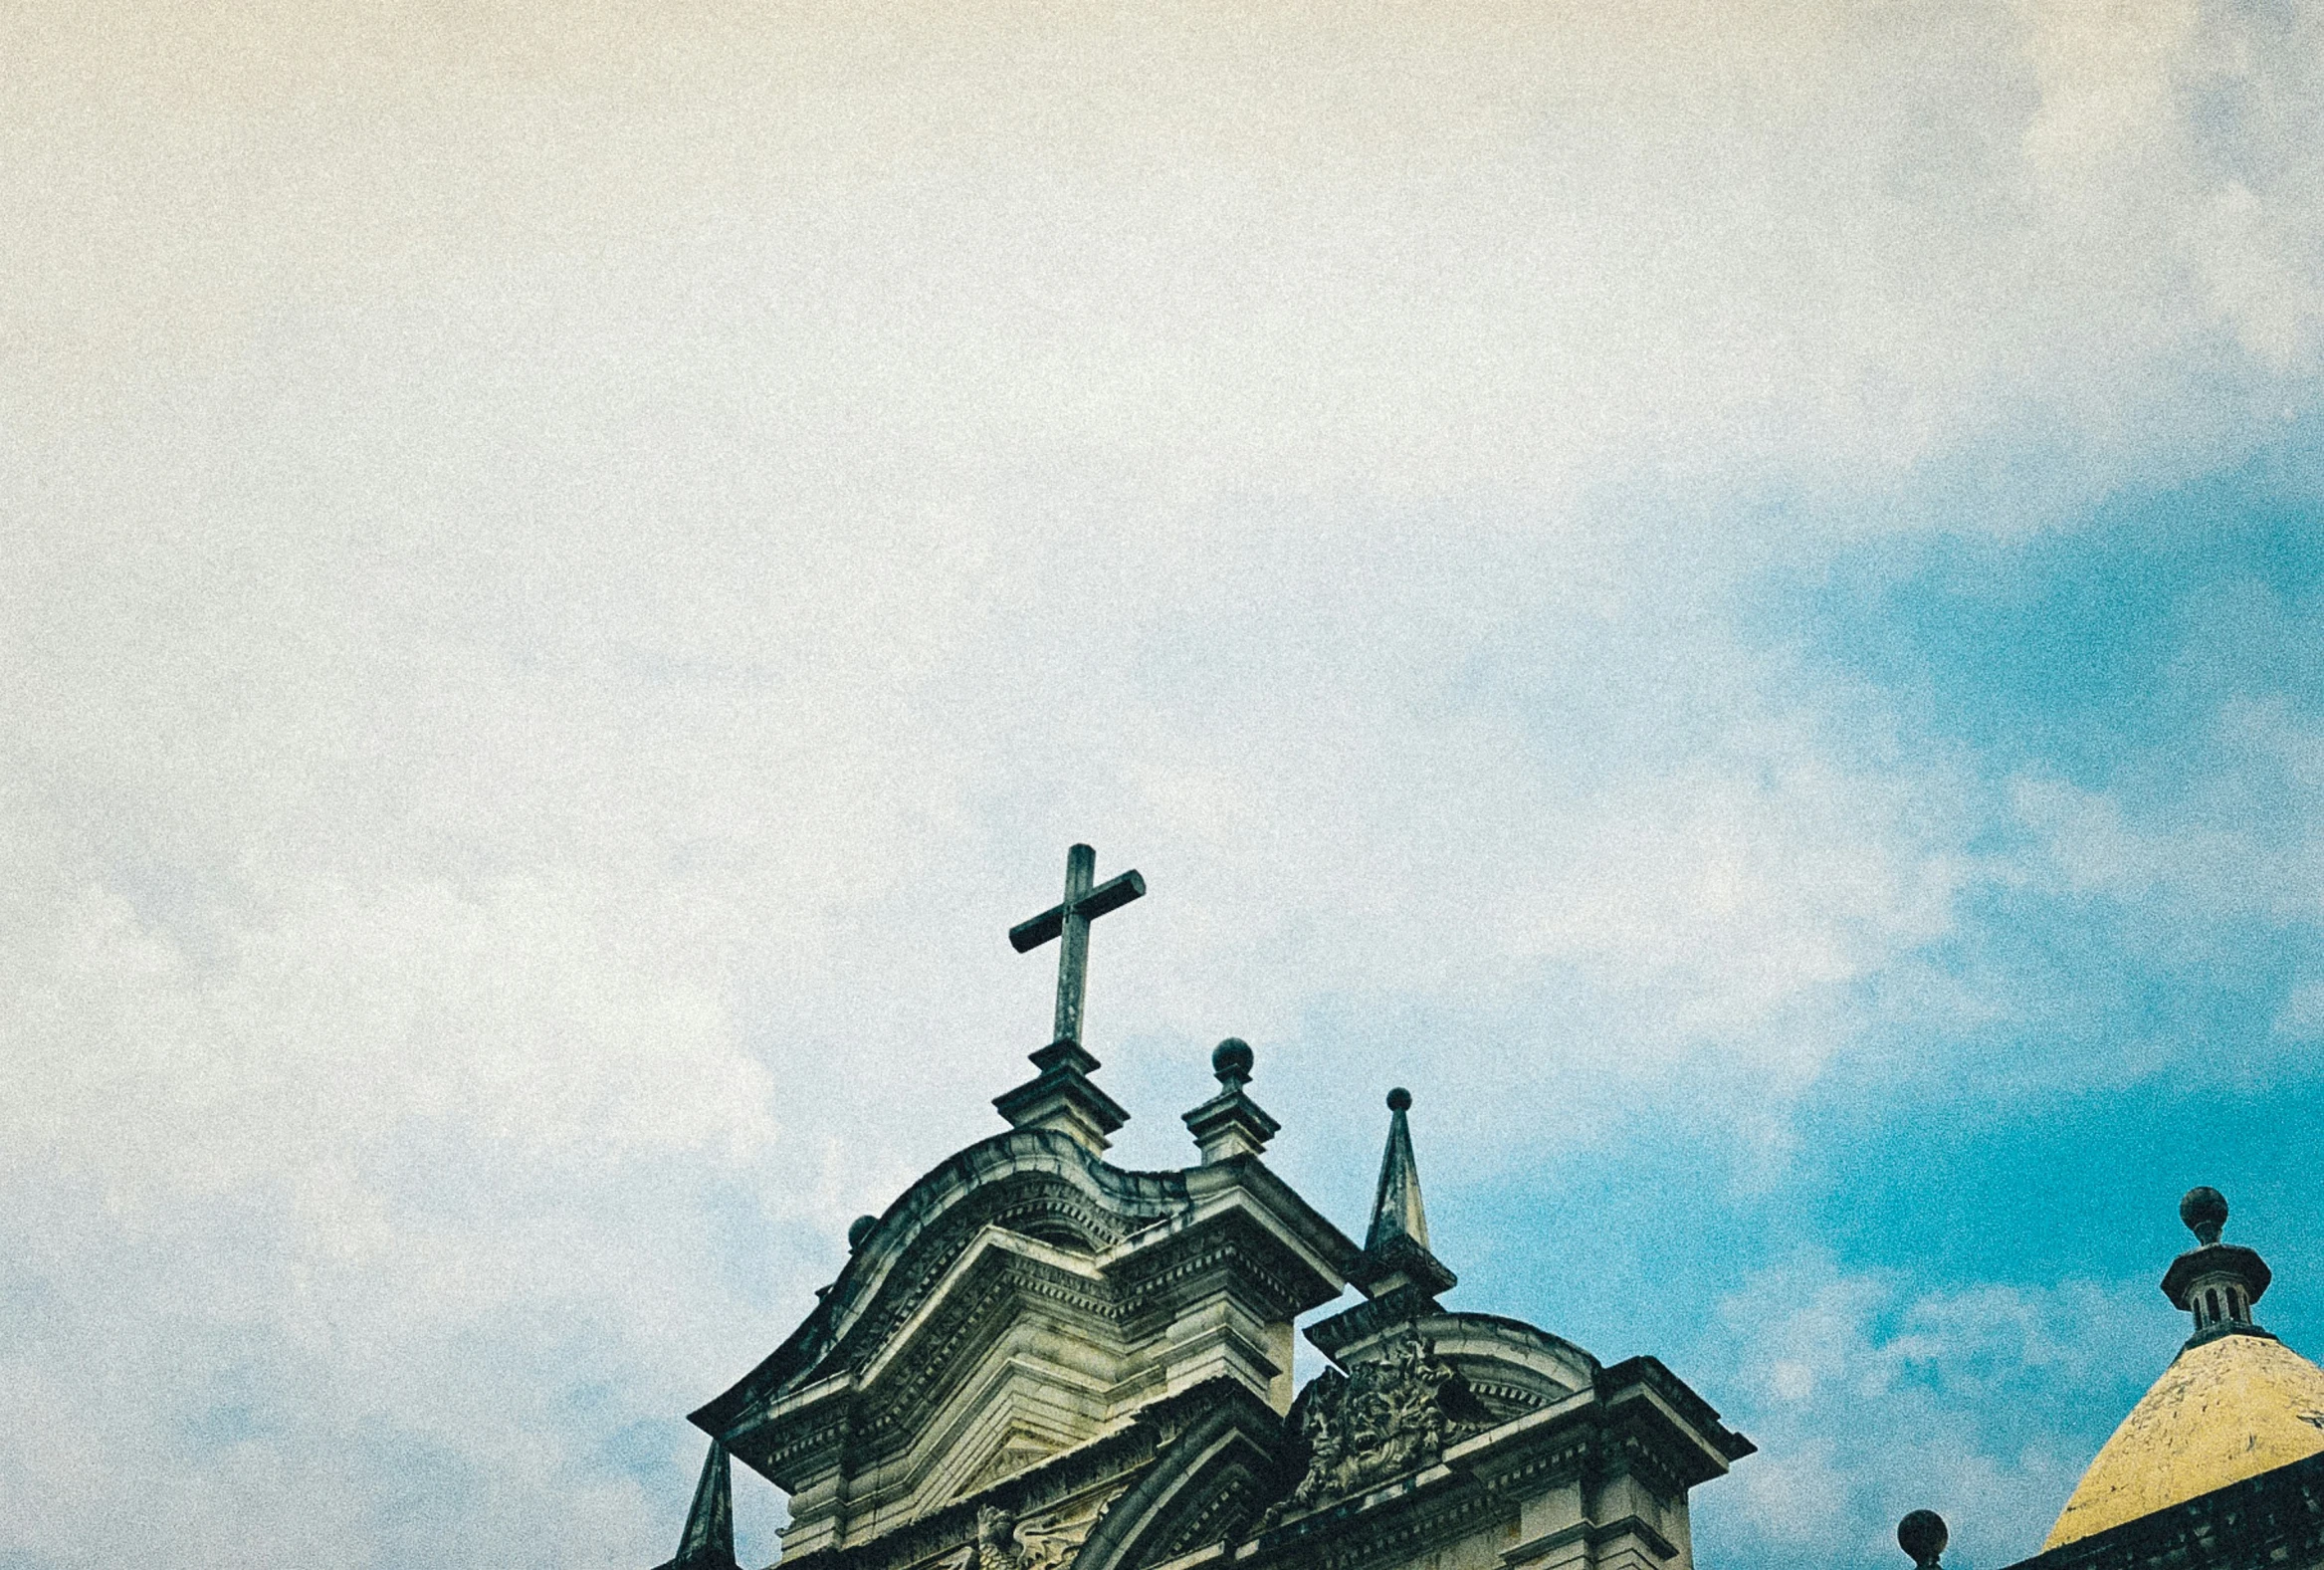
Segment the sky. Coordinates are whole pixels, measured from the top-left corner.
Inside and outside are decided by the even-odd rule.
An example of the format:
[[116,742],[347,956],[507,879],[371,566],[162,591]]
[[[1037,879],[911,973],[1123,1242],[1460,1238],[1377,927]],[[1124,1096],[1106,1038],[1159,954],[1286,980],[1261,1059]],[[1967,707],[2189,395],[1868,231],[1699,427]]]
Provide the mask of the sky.
[[[1657,1354],[1761,1447],[1695,1500],[1705,1570],[1892,1566],[1906,1508],[1946,1515],[1956,1570],[1994,1570],[2033,1551],[2085,1462],[2186,1333],[2158,1291],[2186,1187],[2215,1184],[2277,1275],[2258,1317],[2301,1351],[2324,1354],[2324,14],[2290,0],[1640,0],[1615,6],[359,1],[212,7],[5,0],[0,15],[0,1567],[654,1565],[673,1549],[703,1443],[683,1418],[774,1346],[843,1262],[846,1225],[975,1139],[1046,1036],[1053,970],[1003,936],[1054,899],[1072,841],[1151,888],[1094,935],[1087,1039],[1132,1118],[1115,1158],[1179,1167],[1217,1038],[1250,1040],[1276,1167],[1347,1231],[1362,1228],[1391,1084],[1404,1086],[1450,1307],[1524,1315],[1603,1357]],[[745,1557],[772,1560],[780,1496],[746,1472],[736,1483]]]

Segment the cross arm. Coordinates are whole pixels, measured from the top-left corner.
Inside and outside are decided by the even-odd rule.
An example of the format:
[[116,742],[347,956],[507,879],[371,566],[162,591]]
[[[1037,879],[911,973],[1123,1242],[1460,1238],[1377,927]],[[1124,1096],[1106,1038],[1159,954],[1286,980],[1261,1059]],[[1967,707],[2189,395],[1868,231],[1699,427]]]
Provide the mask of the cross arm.
[[1061,933],[1065,907],[1061,904],[1010,929],[1009,939],[1016,952],[1024,953],[1058,937]]
[[[1145,880],[1137,870],[1124,873],[1093,889],[1073,904],[1074,913],[1086,920],[1108,913],[1142,897],[1146,892]],[[1009,939],[1016,952],[1024,953],[1058,937],[1062,931],[1067,905],[1060,904],[1010,929]]]
[[1094,919],[1144,896],[1147,888],[1142,876],[1136,869],[1124,873],[1095,888],[1076,903],[1076,913],[1087,919]]

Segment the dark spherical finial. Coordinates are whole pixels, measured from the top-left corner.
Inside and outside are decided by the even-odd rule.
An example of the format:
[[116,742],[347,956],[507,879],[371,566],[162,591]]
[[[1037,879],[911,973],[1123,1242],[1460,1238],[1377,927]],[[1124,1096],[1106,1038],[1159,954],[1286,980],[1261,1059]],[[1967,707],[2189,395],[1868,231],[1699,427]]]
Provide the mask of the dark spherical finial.
[[848,1228],[847,1240],[851,1252],[858,1250],[877,1225],[877,1217],[872,1215],[863,1215],[854,1220]]
[[1386,1105],[1392,1112],[1403,1112],[1408,1110],[1412,1103],[1410,1092],[1403,1087],[1396,1087],[1387,1092]]
[[1900,1546],[1921,1570],[1933,1570],[1949,1540],[1948,1529],[1942,1517],[1932,1510],[1916,1509],[1905,1515],[1897,1527],[1897,1539]]
[[2218,1242],[2229,1213],[2225,1199],[2217,1189],[2200,1185],[2186,1194],[2180,1205],[2180,1217],[2202,1245],[2209,1246]]
[[1211,1059],[1214,1074],[1222,1084],[1237,1088],[1252,1077],[1255,1055],[1249,1044],[1240,1038],[1228,1037],[1220,1041],[1214,1049]]

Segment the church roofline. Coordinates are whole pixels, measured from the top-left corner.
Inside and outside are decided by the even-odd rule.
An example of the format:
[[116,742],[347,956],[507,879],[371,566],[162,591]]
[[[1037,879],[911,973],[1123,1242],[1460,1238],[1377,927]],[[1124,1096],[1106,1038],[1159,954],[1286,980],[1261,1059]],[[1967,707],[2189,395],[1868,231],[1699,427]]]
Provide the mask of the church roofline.
[[[1443,1334],[1446,1329],[1472,1333],[1477,1332],[1543,1352],[1556,1362],[1571,1362],[1591,1383],[1602,1373],[1604,1365],[1584,1347],[1528,1322],[1503,1315],[1429,1307],[1408,1317],[1369,1313],[1394,1306],[1393,1298],[1368,1301],[1307,1328],[1307,1339],[1337,1365],[1345,1367],[1341,1354],[1385,1334],[1408,1328],[1425,1339]],[[1355,1334],[1331,1334],[1326,1327],[1349,1326]]]
[[[1096,1086],[1081,1032],[1090,921],[1145,894],[1136,870],[1098,885],[1092,849],[1069,849],[1062,902],[1009,932],[1019,953],[1057,942],[1057,1004],[1050,1043],[1031,1055],[1037,1075],[993,1102],[1012,1127],[944,1158],[877,1215],[848,1225],[846,1260],[778,1346],[742,1378],[690,1416],[714,1441],[674,1570],[729,1570],[731,1462],[740,1461],[790,1494],[784,1562],[822,1570],[1132,1570],[1260,1556],[1275,1570],[1385,1570],[1480,1544],[1502,1565],[1561,1564],[1578,1542],[1586,1558],[1618,1567],[1686,1560],[1686,1493],[1756,1448],[1656,1359],[1636,1356],[1609,1368],[1567,1340],[1517,1319],[1441,1308],[1456,1275],[1432,1252],[1405,1089],[1389,1090],[1387,1139],[1361,1246],[1258,1159],[1280,1125],[1247,1095],[1255,1054],[1230,1035],[1210,1055],[1220,1090],[1183,1117],[1201,1158],[1186,1168],[1145,1172],[1109,1165],[1101,1153],[1129,1113]],[[1364,1300],[1308,1329],[1336,1366],[1301,1388],[1295,1370],[1299,1320],[1356,1285]]]
[[[1688,1486],[1718,1475],[1757,1447],[1721,1423],[1712,1409],[1653,1358],[1633,1358],[1600,1372],[1590,1385],[1545,1406],[1449,1444],[1435,1461],[1289,1517],[1237,1539],[1215,1543],[1166,1561],[1159,1570],[1189,1570],[1202,1565],[1395,1562],[1371,1546],[1348,1552],[1348,1545],[1379,1543],[1389,1521],[1462,1509],[1461,1499],[1503,1491],[1519,1478],[1597,1465],[1592,1457],[1620,1457],[1620,1466],[1657,1465],[1680,1473]],[[1628,1518],[1585,1522],[1585,1531],[1609,1537],[1638,1530],[1643,1523]]]
[[[834,1283],[821,1291],[819,1303],[771,1354],[734,1386],[689,1415],[696,1426],[717,1437],[730,1433],[750,1408],[780,1394],[804,1394],[793,1387],[829,1362],[893,1294],[913,1284],[898,1277],[898,1267],[972,1197],[1015,1181],[1046,1177],[1072,1184],[1121,1228],[1122,1235],[1088,1251],[1108,1263],[1123,1256],[1129,1243],[1141,1248],[1233,1208],[1249,1212],[1335,1292],[1360,1264],[1358,1245],[1255,1157],[1242,1156],[1177,1171],[1144,1172],[1113,1167],[1065,1133],[1028,1127],[1003,1133],[957,1152],[909,1187],[864,1234]],[[898,1325],[917,1314],[918,1304],[901,1308]],[[965,1250],[981,1229],[971,1229],[958,1244]]]
[[2008,1566],[2005,1570],[2155,1570],[2192,1564],[2243,1570],[2313,1561],[2324,1548],[2324,1525],[2318,1525],[2319,1506],[2324,1504],[2324,1452],[2236,1481],[2057,1545]]

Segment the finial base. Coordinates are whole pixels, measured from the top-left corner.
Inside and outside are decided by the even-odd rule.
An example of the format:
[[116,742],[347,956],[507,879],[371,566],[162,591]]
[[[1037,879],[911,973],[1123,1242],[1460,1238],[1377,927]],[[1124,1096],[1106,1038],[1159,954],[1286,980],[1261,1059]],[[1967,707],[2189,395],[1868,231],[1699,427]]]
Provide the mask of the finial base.
[[1182,1116],[1196,1142],[1204,1166],[1241,1156],[1257,1156],[1281,1126],[1243,1090],[1252,1075],[1254,1055],[1247,1042],[1232,1036],[1221,1041],[1212,1053],[1212,1067],[1221,1087],[1220,1092]]
[[1013,1127],[1046,1129],[1066,1134],[1094,1155],[1102,1153],[1110,1143],[1108,1136],[1126,1123],[1130,1114],[1087,1077],[1100,1063],[1075,1040],[1062,1038],[1029,1055],[1040,1072],[1035,1078],[993,1099],[993,1105]]
[[1280,1124],[1238,1087],[1227,1089],[1184,1114],[1182,1118],[1197,1144],[1203,1166],[1238,1156],[1260,1154],[1271,1137],[1280,1130]]

